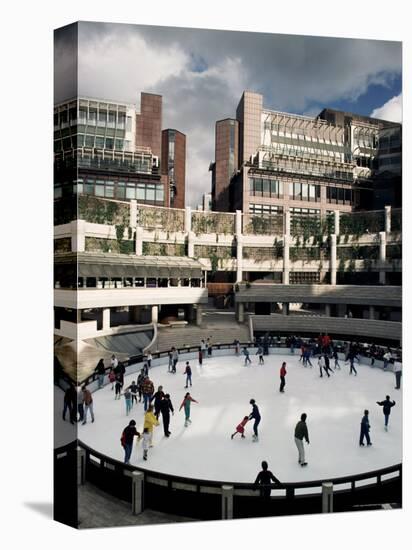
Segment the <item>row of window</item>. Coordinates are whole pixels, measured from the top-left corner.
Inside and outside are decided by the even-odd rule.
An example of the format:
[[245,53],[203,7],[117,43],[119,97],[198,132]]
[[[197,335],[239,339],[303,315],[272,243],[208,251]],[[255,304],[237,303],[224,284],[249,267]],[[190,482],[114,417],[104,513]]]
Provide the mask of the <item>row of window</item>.
[[283,198],[283,183],[277,180],[257,178],[249,178],[249,191],[251,195],[256,196],[261,196],[279,198]]
[[119,138],[108,137],[85,134],[74,134],[76,135],[66,137],[62,139],[58,139],[54,141],[54,150],[57,151],[65,150],[78,147],[85,147],[124,151],[129,151],[131,144],[130,140],[126,140]]
[[340,204],[344,204],[351,205],[353,201],[353,193],[351,189],[338,188],[332,187],[326,187],[326,196],[327,202],[331,203]]
[[[163,204],[165,199],[164,194],[164,188],[163,184],[158,185],[149,183],[138,183],[119,181],[92,179],[89,178],[84,180],[80,179],[73,183],[72,190],[73,194],[86,194],[100,197],[117,199],[122,200],[126,199],[128,200],[135,199],[141,202],[158,203]],[[67,193],[68,184],[59,184],[54,186],[54,199],[62,198],[62,195]]]
[[311,201],[315,202],[320,201],[320,185],[310,184],[297,182],[289,183],[289,196],[295,200]]
[[283,214],[283,206],[269,205],[253,204],[249,204],[249,213],[253,214],[268,215],[278,215]]
[[63,128],[78,124],[85,124],[95,126],[102,126],[110,128],[116,128],[128,131],[132,130],[132,116],[126,116],[126,112],[119,112],[103,109],[98,110],[93,108],[89,109],[80,107],[78,114],[75,108],[54,113],[54,127],[56,128],[60,127]]

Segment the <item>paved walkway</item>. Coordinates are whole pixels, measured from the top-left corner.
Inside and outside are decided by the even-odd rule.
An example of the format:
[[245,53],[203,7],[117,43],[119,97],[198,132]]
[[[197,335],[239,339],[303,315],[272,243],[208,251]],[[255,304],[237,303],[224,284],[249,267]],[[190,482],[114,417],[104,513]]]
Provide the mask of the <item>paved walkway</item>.
[[179,516],[174,516],[150,510],[146,510],[141,514],[137,516],[132,515],[130,504],[107,494],[89,483],[79,487],[79,529],[110,527],[137,525],[148,525],[166,523],[196,521],[192,519]]

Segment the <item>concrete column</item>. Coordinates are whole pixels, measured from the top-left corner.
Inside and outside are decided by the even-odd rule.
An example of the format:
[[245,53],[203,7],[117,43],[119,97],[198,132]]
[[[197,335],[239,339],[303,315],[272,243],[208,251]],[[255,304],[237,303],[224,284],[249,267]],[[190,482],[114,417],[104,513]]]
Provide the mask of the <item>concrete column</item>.
[[134,471],[132,473],[132,514],[137,515],[143,512],[144,508],[144,472]]
[[333,483],[329,482],[324,482],[322,485],[322,513],[332,513],[333,511]]
[[158,322],[158,316],[159,308],[157,305],[153,305],[151,309],[152,315],[152,322],[153,324],[157,324]]
[[283,264],[283,284],[289,284],[290,258],[289,260],[290,240],[289,242],[290,236],[286,234],[284,236],[284,243]]
[[238,283],[242,281],[243,277],[243,245],[240,237],[237,238],[236,249],[236,282]]
[[385,206],[385,233],[388,234],[391,232],[391,206]]
[[330,261],[331,284],[336,286],[337,276],[337,239],[336,234],[332,234],[331,237]]
[[197,304],[196,313],[196,324],[197,326],[201,326],[202,324],[202,306],[201,304]]
[[191,231],[189,231],[188,234],[188,257],[194,258],[194,244],[195,234]]
[[103,326],[103,330],[107,330],[110,329],[110,308],[104,308],[103,311],[103,320],[102,324]]
[[230,485],[222,485],[222,519],[233,519],[233,503],[234,487]]
[[138,226],[136,227],[135,242],[135,253],[138,257],[143,255],[143,227]]
[[191,232],[191,226],[192,228],[191,219],[192,221],[191,212],[191,208],[190,206],[186,206],[185,209],[185,226],[184,224],[185,232],[187,233]]
[[282,314],[284,315],[288,315],[289,311],[289,303],[287,302],[283,302],[282,305]]
[[71,248],[72,252],[85,252],[85,220],[75,220],[71,222]]
[[86,453],[84,449],[79,446],[78,445],[76,449],[77,459],[77,484],[82,486],[85,482],[86,460]]
[[236,210],[235,227],[235,232],[237,237],[241,236],[242,234],[242,211],[240,210]]
[[339,235],[340,233],[340,212],[339,210],[335,210],[334,213],[335,235]]
[[240,302],[237,305],[237,315],[238,319],[237,319],[239,323],[243,323],[244,321],[244,303]]
[[132,199],[130,202],[130,227],[135,228],[136,228],[137,224],[137,203],[135,199]]
[[290,218],[291,220],[290,211],[288,210],[286,211],[285,212],[285,224],[284,231],[285,235],[291,236],[290,235]]
[[379,276],[379,283],[382,284],[386,284],[386,272],[382,269],[384,269],[384,265],[386,261],[386,234],[385,232],[381,232],[379,233],[380,241],[380,253],[379,257],[380,261]]
[[331,304],[327,303],[325,305],[325,316],[330,317],[331,315]]
[[369,319],[374,320],[375,318],[375,307],[371,305],[370,307],[369,305]]

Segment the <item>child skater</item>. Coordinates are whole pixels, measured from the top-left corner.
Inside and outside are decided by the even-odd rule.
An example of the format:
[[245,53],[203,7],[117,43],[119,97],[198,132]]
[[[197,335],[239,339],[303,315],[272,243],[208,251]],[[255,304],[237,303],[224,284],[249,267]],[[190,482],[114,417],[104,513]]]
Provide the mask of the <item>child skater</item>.
[[263,348],[260,344],[259,346],[256,355],[260,356],[259,357],[259,365],[263,365],[264,364],[263,353]]
[[243,353],[245,357],[244,367],[245,366],[248,364],[251,364],[251,361],[249,351],[246,346],[243,349]]
[[187,427],[191,422],[190,418],[191,402],[198,403],[194,398],[192,398],[189,392],[187,392],[180,406],[179,411],[183,408],[184,408],[185,414],[185,427]]
[[236,434],[239,433],[241,434],[241,438],[245,438],[244,432],[245,430],[244,426],[245,426],[249,419],[248,415],[247,417],[246,415],[241,422],[236,428],[236,431],[231,435],[231,439],[233,439]]
[[126,388],[123,394],[125,398],[126,410],[126,415],[128,416],[132,408],[132,393],[130,387]]
[[149,430],[148,428],[144,428],[142,436],[143,459],[144,460],[146,461],[148,456],[148,450],[150,446],[151,434],[150,436]]
[[111,389],[112,390],[114,390],[114,385],[116,378],[116,376],[113,370],[114,369],[110,370],[108,377],[109,378],[109,382],[112,384]]
[[115,399],[120,399],[121,395],[121,390],[123,385],[121,379],[120,375],[118,375],[116,376],[115,389]]

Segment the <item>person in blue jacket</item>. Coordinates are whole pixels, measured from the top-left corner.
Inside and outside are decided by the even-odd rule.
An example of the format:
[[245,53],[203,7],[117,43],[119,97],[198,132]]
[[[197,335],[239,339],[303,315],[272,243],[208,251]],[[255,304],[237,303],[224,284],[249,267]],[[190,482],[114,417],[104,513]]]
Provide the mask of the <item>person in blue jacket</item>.
[[255,442],[259,441],[258,440],[258,426],[261,420],[261,416],[257,405],[254,399],[250,399],[250,403],[252,406],[252,411],[249,416],[249,420],[254,419],[253,429],[254,433],[253,437],[252,435],[252,440]]

